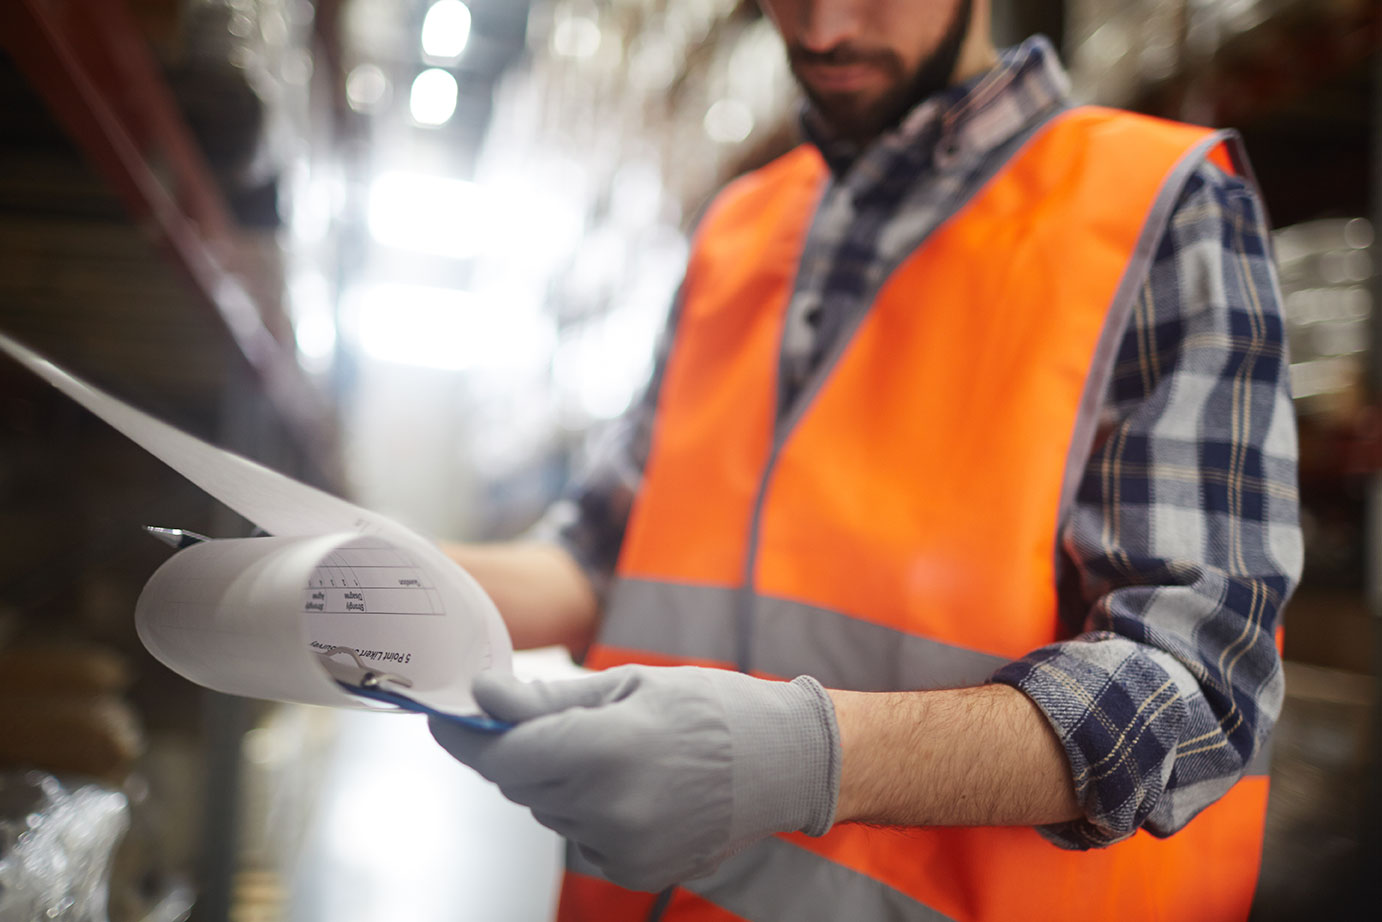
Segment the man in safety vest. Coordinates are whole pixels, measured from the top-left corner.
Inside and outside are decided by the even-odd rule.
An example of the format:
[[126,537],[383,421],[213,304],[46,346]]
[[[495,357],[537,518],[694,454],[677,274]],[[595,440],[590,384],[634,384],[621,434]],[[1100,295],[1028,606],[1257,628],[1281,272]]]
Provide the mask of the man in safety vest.
[[493,595],[519,647],[563,642],[581,651],[597,676],[542,684],[482,675],[475,698],[514,729],[492,736],[434,724],[437,740],[572,843],[559,911],[562,920],[1245,919],[1257,877],[1267,790],[1265,749],[1283,697],[1277,626],[1302,565],[1284,331],[1263,211],[1233,135],[1068,103],[1065,76],[1044,39],[999,54],[989,37],[989,0],[763,0],[808,99],[802,121],[809,143],[727,187],[699,225],[666,345],[647,397],[630,411],[618,449],[572,492],[556,543],[456,548],[453,553]]

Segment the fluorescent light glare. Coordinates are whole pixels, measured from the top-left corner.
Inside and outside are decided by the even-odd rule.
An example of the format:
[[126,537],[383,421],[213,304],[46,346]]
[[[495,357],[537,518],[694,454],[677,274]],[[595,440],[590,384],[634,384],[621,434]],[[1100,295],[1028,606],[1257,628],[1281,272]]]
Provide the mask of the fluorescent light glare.
[[358,112],[371,112],[383,103],[389,91],[389,82],[382,70],[374,64],[361,64],[353,69],[347,78],[346,85],[347,101],[351,108]]
[[471,27],[471,14],[469,8],[459,0],[440,0],[429,8],[424,20],[421,39],[424,52],[429,58],[454,60],[460,56],[468,43]]
[[474,184],[464,180],[393,171],[382,173],[371,185],[368,206],[368,225],[372,238],[387,246],[456,259],[473,258],[479,246],[477,229],[482,222],[478,218],[478,195]]
[[739,143],[747,138],[754,128],[754,118],[747,105],[736,99],[721,99],[710,106],[704,118],[704,128],[708,136],[716,142],[727,144]]
[[330,367],[336,344],[336,327],[333,319],[329,314],[315,311],[304,314],[295,325],[295,341],[304,366],[311,371],[324,371]]
[[455,112],[458,92],[457,80],[448,72],[438,68],[430,68],[419,74],[413,82],[410,95],[410,112],[415,122],[427,126],[439,126],[446,123]]
[[288,306],[300,362],[308,371],[321,372],[329,370],[334,359],[337,340],[336,320],[329,286],[324,275],[314,269],[293,274],[288,283]]
[[599,50],[602,38],[599,26],[593,19],[581,16],[571,16],[558,20],[552,34],[552,48],[559,56],[581,59],[592,58]]
[[353,335],[361,351],[377,361],[454,371],[485,369],[507,370],[524,368],[547,360],[554,336],[550,318],[518,306],[483,299],[470,292],[411,284],[385,283],[356,289],[349,300]]

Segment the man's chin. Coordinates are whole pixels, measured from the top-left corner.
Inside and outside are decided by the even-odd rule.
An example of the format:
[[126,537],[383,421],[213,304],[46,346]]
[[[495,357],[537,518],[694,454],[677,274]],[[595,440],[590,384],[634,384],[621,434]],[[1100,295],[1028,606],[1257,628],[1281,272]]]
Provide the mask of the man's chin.
[[883,132],[899,119],[892,114],[893,107],[885,105],[883,101],[865,98],[860,94],[821,94],[808,91],[808,96],[814,108],[836,136],[845,139],[861,142],[869,140]]

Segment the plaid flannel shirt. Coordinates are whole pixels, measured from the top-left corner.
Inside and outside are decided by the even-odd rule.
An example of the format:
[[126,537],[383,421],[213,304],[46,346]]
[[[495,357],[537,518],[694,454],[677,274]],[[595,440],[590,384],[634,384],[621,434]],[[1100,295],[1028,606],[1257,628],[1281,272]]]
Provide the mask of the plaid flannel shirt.
[[[1059,598],[1071,639],[1044,647],[1000,669],[992,678],[1026,692],[1045,713],[1065,747],[1085,818],[1039,830],[1062,847],[1106,846],[1144,828],[1156,835],[1171,835],[1227,790],[1251,766],[1260,771],[1284,690],[1274,632],[1300,571],[1295,429],[1288,387],[1284,327],[1264,213],[1251,184],[1205,163],[1184,187],[1124,337],[1105,397],[1100,431],[1060,541]],[[1006,53],[994,72],[926,100],[895,129],[861,152],[833,142],[808,109],[802,124],[821,150],[835,175],[812,230],[784,340],[784,382],[801,379],[876,282],[898,256],[894,244],[941,220],[948,202],[974,191],[985,154],[1018,137],[1067,103],[1068,82],[1047,41],[1038,37]],[[601,592],[610,581],[649,448],[662,360],[648,390],[607,437],[588,470],[546,522]]]

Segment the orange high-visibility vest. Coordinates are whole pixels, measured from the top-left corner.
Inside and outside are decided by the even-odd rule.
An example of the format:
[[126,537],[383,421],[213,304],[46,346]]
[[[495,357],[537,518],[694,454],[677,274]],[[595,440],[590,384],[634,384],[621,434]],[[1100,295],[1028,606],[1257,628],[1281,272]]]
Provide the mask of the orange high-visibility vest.
[[[982,684],[998,666],[1064,636],[1055,590],[1058,532],[1091,449],[1099,403],[1127,320],[1184,181],[1208,156],[1230,170],[1229,136],[1119,112],[1084,107],[1060,114],[1026,140],[976,193],[902,261],[790,411],[779,419],[776,396],[783,326],[808,230],[828,177],[817,151],[805,146],[730,186],[706,217],[693,247],[675,340],[666,365],[646,476],[632,511],[605,622],[587,663],[596,669],[627,662],[721,666],[781,679],[810,673],[828,686],[866,690],[907,690]],[[1259,865],[1268,779],[1251,772],[1180,832],[1164,840],[1144,832],[1104,850],[1063,851],[1030,828],[881,829],[845,824],[819,839],[789,834],[768,839],[729,859],[714,876],[676,889],[663,919],[829,922],[873,920],[1223,920],[1247,918]],[[563,922],[644,919],[655,898],[608,884],[573,851],[559,909]]]

